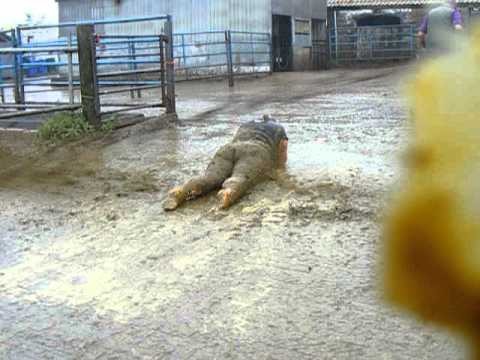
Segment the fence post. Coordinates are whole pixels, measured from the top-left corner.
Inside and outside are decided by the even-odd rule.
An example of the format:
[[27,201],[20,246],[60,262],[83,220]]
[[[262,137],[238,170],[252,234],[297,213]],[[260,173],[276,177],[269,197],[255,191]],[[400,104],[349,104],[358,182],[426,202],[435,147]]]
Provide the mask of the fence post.
[[[20,53],[16,59],[18,62],[19,83],[20,103],[23,104],[25,103],[25,95],[24,78],[23,61],[24,53]],[[18,26],[16,29],[16,42],[18,47],[23,47],[21,30]]]
[[166,70],[165,69],[165,55],[164,44],[164,40],[162,36],[159,37],[159,39],[160,63],[161,79],[160,77],[161,85],[162,101],[162,105],[166,106],[167,101],[166,98],[165,74]]
[[99,127],[101,123],[100,103],[98,91],[96,60],[96,46],[94,36],[94,25],[77,25],[78,53],[80,72],[80,79],[82,106],[83,113],[87,121],[95,127]]
[[[73,70],[73,54],[72,52],[68,52],[67,56],[68,62],[68,85],[69,99],[69,103],[73,105],[74,103],[74,92],[73,75],[74,77]],[[72,46],[72,34],[73,33],[69,32],[67,42],[68,47],[71,48]]]
[[[138,69],[138,66],[136,62],[137,59],[136,54],[136,46],[134,41],[133,39],[132,48],[132,52],[134,64],[133,65],[133,69],[136,70]],[[137,97],[140,98],[142,97],[142,91],[139,89],[137,89]],[[138,81],[140,79],[138,74],[135,75],[135,80]]]
[[255,55],[255,47],[254,43],[253,34],[250,34],[250,40],[251,50],[252,60],[252,64],[254,64],[254,68],[256,64],[255,59],[256,58]]
[[416,34],[415,29],[413,25],[410,25],[409,30],[409,38],[410,50],[411,52],[410,57],[415,57],[416,55],[416,37],[415,39]]
[[[128,59],[132,60],[133,58],[133,40],[130,40],[128,43],[128,55],[129,55]],[[134,87],[133,85],[130,85],[130,98],[133,99],[135,98],[135,94]],[[133,62],[129,64],[129,69],[132,70],[134,70],[133,66]]]
[[184,67],[186,67],[186,63],[187,61],[186,57],[185,42],[185,35],[183,34],[181,35],[182,41],[182,54]]
[[176,113],[176,106],[175,83],[175,75],[174,52],[173,24],[171,16],[169,16],[165,24],[165,34],[168,38],[168,42],[166,48],[166,57],[167,79],[167,100],[166,109],[167,113]]
[[334,41],[335,51],[335,57],[336,63],[338,66],[339,58],[339,36],[338,31],[337,14],[337,10],[333,10],[333,19],[334,25],[333,23],[334,29],[334,35],[335,43]]
[[269,34],[268,33],[269,49],[269,54],[270,66],[269,75],[272,75],[273,73],[274,64],[273,49],[273,40],[271,35]]
[[327,25],[326,29],[326,33],[325,52],[325,58],[326,56],[325,63],[325,69],[329,69],[330,68],[331,58],[331,50],[330,46],[331,43],[329,29]]
[[2,103],[5,103],[5,94],[3,86],[3,75],[2,73],[3,69],[1,67],[3,66],[1,62],[0,63],[0,98]]
[[232,52],[231,32],[231,30],[227,30],[226,32],[225,30],[225,37],[226,51],[227,63],[228,79],[229,87],[233,87],[234,85],[233,61]]
[[370,58],[368,59],[372,60],[375,58],[373,58],[374,52],[374,44],[375,46],[376,37],[375,30],[371,31],[370,30],[367,36],[368,36],[369,46],[369,54]]
[[330,64],[334,63],[334,59],[333,42],[333,36],[329,28],[327,32],[328,44],[328,48],[329,64]]
[[0,98],[3,104],[4,102],[5,104],[5,92],[3,86],[3,70],[2,66],[3,66],[2,62],[0,60]]
[[183,66],[185,70],[185,74],[186,80],[189,80],[189,75],[187,63],[186,49],[185,44],[185,34],[183,34],[181,35],[182,41],[182,52],[183,62]]
[[[14,67],[13,71],[14,79],[15,86],[13,90],[14,99],[16,104],[22,104],[23,102],[21,95],[21,90],[20,92],[21,84],[19,66],[19,56],[21,56],[21,54],[14,54],[13,57],[14,63]],[[11,30],[12,46],[17,49],[18,45],[15,30]]]

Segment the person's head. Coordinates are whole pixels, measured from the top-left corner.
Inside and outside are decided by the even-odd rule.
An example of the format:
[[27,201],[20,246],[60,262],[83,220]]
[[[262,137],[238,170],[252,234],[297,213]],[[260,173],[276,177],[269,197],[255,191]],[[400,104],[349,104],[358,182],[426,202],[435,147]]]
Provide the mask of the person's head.
[[262,118],[264,122],[271,122],[275,123],[279,122],[274,118],[270,116],[272,115],[264,114]]
[[446,3],[453,8],[455,8],[457,5],[457,0],[446,0]]

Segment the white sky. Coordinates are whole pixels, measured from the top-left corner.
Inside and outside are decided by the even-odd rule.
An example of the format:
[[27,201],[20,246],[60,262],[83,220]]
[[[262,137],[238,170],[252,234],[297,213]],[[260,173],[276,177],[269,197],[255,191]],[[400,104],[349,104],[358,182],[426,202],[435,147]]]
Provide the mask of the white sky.
[[58,22],[58,3],[54,0],[0,0],[3,6],[0,12],[0,28],[8,28],[18,24],[25,22],[25,14],[28,13],[32,14],[33,20],[36,21],[40,21],[44,16],[47,23],[54,23]]

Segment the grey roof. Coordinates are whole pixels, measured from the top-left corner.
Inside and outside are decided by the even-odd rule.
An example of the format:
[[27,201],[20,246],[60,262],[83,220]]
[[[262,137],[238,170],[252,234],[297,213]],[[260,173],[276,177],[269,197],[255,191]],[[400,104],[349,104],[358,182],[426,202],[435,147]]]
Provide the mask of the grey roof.
[[[441,0],[328,0],[326,5],[330,8],[353,8],[361,9],[368,8],[395,8],[418,7],[438,4],[442,2]],[[458,1],[458,5],[480,5],[480,0],[464,0],[462,1]]]

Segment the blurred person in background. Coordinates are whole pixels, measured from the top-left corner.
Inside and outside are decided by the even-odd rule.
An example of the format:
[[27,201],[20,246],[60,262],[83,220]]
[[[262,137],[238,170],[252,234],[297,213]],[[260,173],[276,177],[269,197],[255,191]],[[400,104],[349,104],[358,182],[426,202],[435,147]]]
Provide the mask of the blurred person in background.
[[463,17],[457,5],[456,0],[446,0],[443,4],[432,9],[428,13],[423,19],[419,28],[418,37],[422,48],[426,49],[428,55],[440,55],[448,52],[454,49],[455,43],[455,38],[454,34],[463,30]]

